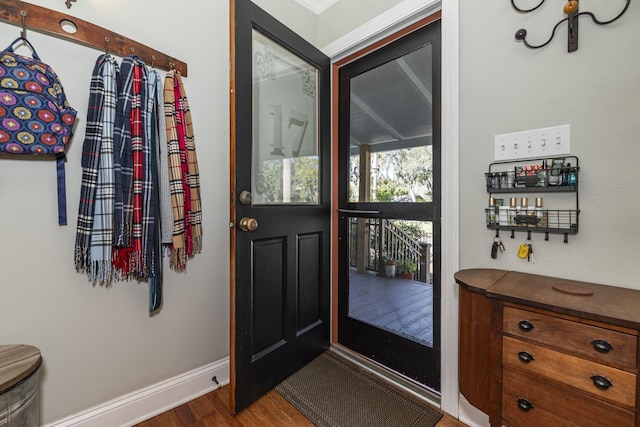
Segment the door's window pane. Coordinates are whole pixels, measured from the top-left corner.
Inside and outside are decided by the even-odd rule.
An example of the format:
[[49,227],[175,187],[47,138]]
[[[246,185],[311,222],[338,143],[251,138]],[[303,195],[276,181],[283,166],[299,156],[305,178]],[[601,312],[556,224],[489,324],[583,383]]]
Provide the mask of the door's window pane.
[[316,68],[257,31],[253,30],[253,112],[252,194],[254,204],[319,204],[319,178],[318,77],[318,72]]
[[351,78],[350,139],[350,202],[432,202],[432,150],[433,130],[431,45],[426,45],[403,56]]

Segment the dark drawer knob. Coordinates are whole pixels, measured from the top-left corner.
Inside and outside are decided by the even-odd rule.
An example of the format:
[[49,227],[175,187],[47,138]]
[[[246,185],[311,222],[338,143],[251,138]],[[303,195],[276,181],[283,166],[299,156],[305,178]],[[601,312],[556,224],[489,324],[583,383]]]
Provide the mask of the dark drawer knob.
[[591,377],[591,378],[595,386],[600,389],[605,390],[609,389],[612,385],[613,385],[611,381],[605,377],[600,375],[595,375]]
[[529,332],[534,329],[534,324],[527,320],[522,320],[518,323],[519,329],[525,332]]
[[591,343],[596,351],[600,352],[601,353],[607,353],[612,350],[613,350],[614,347],[608,342],[603,340],[598,339],[594,339]]
[[523,412],[527,412],[534,408],[533,404],[529,401],[528,400],[523,398],[518,398],[517,401],[519,409],[523,411]]
[[521,361],[525,363],[529,363],[535,359],[531,354],[525,351],[523,351],[518,353],[518,356]]

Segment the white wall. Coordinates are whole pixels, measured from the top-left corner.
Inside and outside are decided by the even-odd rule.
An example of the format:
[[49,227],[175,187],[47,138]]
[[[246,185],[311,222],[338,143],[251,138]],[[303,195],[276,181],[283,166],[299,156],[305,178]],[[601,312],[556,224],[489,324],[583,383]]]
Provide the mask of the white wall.
[[277,19],[314,46],[318,46],[317,39],[318,16],[314,13],[293,0],[254,0],[252,2]]
[[[71,105],[79,111],[75,134],[68,151],[67,176],[68,227],[58,227],[56,210],[55,163],[0,159],[0,344],[24,343],[38,347],[43,356],[41,391],[41,423],[47,423],[229,356],[229,242],[228,238],[229,142],[229,72],[228,1],[202,1],[179,4],[173,1],[84,0],[76,2],[68,12],[63,1],[29,0],[34,3],[84,19],[172,55],[188,63],[188,76],[184,81],[193,116],[202,187],[204,243],[202,252],[189,262],[187,273],[179,274],[169,270],[165,262],[164,307],[157,315],[150,317],[147,311],[147,285],[142,283],[120,282],[110,287],[94,286],[74,270],[73,253],[81,173],[80,159],[86,119],[90,75],[95,61],[101,52],[30,31],[28,36],[43,60],[51,65],[61,78]],[[20,34],[18,27],[0,23],[0,38],[7,45]]]
[[[562,18],[562,3],[546,2],[539,12],[523,15],[514,11],[508,1],[492,0],[480,2],[467,2],[460,9],[460,171],[461,222],[460,239],[460,262],[462,268],[489,267],[513,270],[627,287],[639,287],[637,254],[640,247],[640,223],[637,217],[640,201],[635,185],[640,181],[640,100],[640,52],[637,41],[640,7],[633,1],[625,16],[608,26],[596,26],[586,15],[579,19],[579,50],[567,53],[567,23],[560,26],[553,41],[541,50],[530,50],[514,40],[516,29],[527,28],[529,42],[536,44],[546,41],[555,23]],[[535,265],[516,257],[517,246],[526,239],[526,234],[517,232],[515,241],[502,235],[507,252],[496,260],[490,259],[490,249],[494,233],[485,227],[483,211],[488,199],[482,177],[493,157],[493,135],[553,125],[571,124],[571,152],[580,158],[580,231],[564,245],[562,236],[552,235],[547,243],[543,235],[534,233]],[[623,1],[610,2],[580,2],[581,11],[592,10],[601,21],[613,18],[621,9]]]

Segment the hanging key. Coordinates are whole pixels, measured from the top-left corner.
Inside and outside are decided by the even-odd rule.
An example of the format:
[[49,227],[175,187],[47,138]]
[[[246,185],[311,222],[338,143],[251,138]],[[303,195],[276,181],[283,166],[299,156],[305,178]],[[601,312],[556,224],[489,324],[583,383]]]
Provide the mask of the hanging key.
[[492,246],[491,253],[491,257],[495,260],[498,256],[498,251],[500,251],[500,253],[504,253],[504,246],[500,237],[495,237]]
[[531,243],[529,244],[528,245],[528,262],[535,263],[534,257],[533,254],[533,248]]
[[499,244],[494,240],[493,244],[492,242],[491,253],[491,258],[493,259],[497,259],[498,254]]
[[519,246],[517,254],[521,259],[528,259],[529,249],[529,245],[525,243],[524,243]]

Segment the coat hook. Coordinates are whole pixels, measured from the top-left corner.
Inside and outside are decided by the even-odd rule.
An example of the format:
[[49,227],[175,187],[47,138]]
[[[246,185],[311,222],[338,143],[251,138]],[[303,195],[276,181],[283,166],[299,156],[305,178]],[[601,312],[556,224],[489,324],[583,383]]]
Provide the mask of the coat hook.
[[106,37],[104,38],[105,42],[105,54],[108,55],[109,55],[109,41],[110,41],[109,37]]
[[22,17],[22,25],[21,38],[25,39],[26,40],[27,39],[26,30],[26,18],[27,14],[26,11],[22,10],[21,9],[20,13]]
[[[539,45],[532,45],[526,41],[527,33],[526,29],[519,29],[515,35],[515,39],[522,42],[527,47],[533,49],[542,48],[551,42],[558,27],[564,22],[568,21],[568,52],[572,52],[578,49],[578,18],[581,16],[589,16],[593,22],[598,25],[607,25],[617,20],[625,13],[629,6],[631,0],[626,0],[625,4],[620,13],[612,19],[605,21],[600,21],[593,13],[588,11],[582,12],[578,12],[578,1],[574,0],[569,0],[564,6],[563,11],[567,16],[556,23],[551,32],[551,35],[547,41]],[[543,4],[545,0],[541,0],[538,5],[530,9],[524,9],[520,8],[515,4],[515,0],[511,0],[512,7],[520,12],[526,13],[534,11]]]
[[66,0],[65,3],[68,9],[70,9],[72,5],[71,2],[75,2],[78,0]]
[[152,55],[152,59],[151,68],[154,68],[155,62],[156,60],[156,56],[154,55]]

